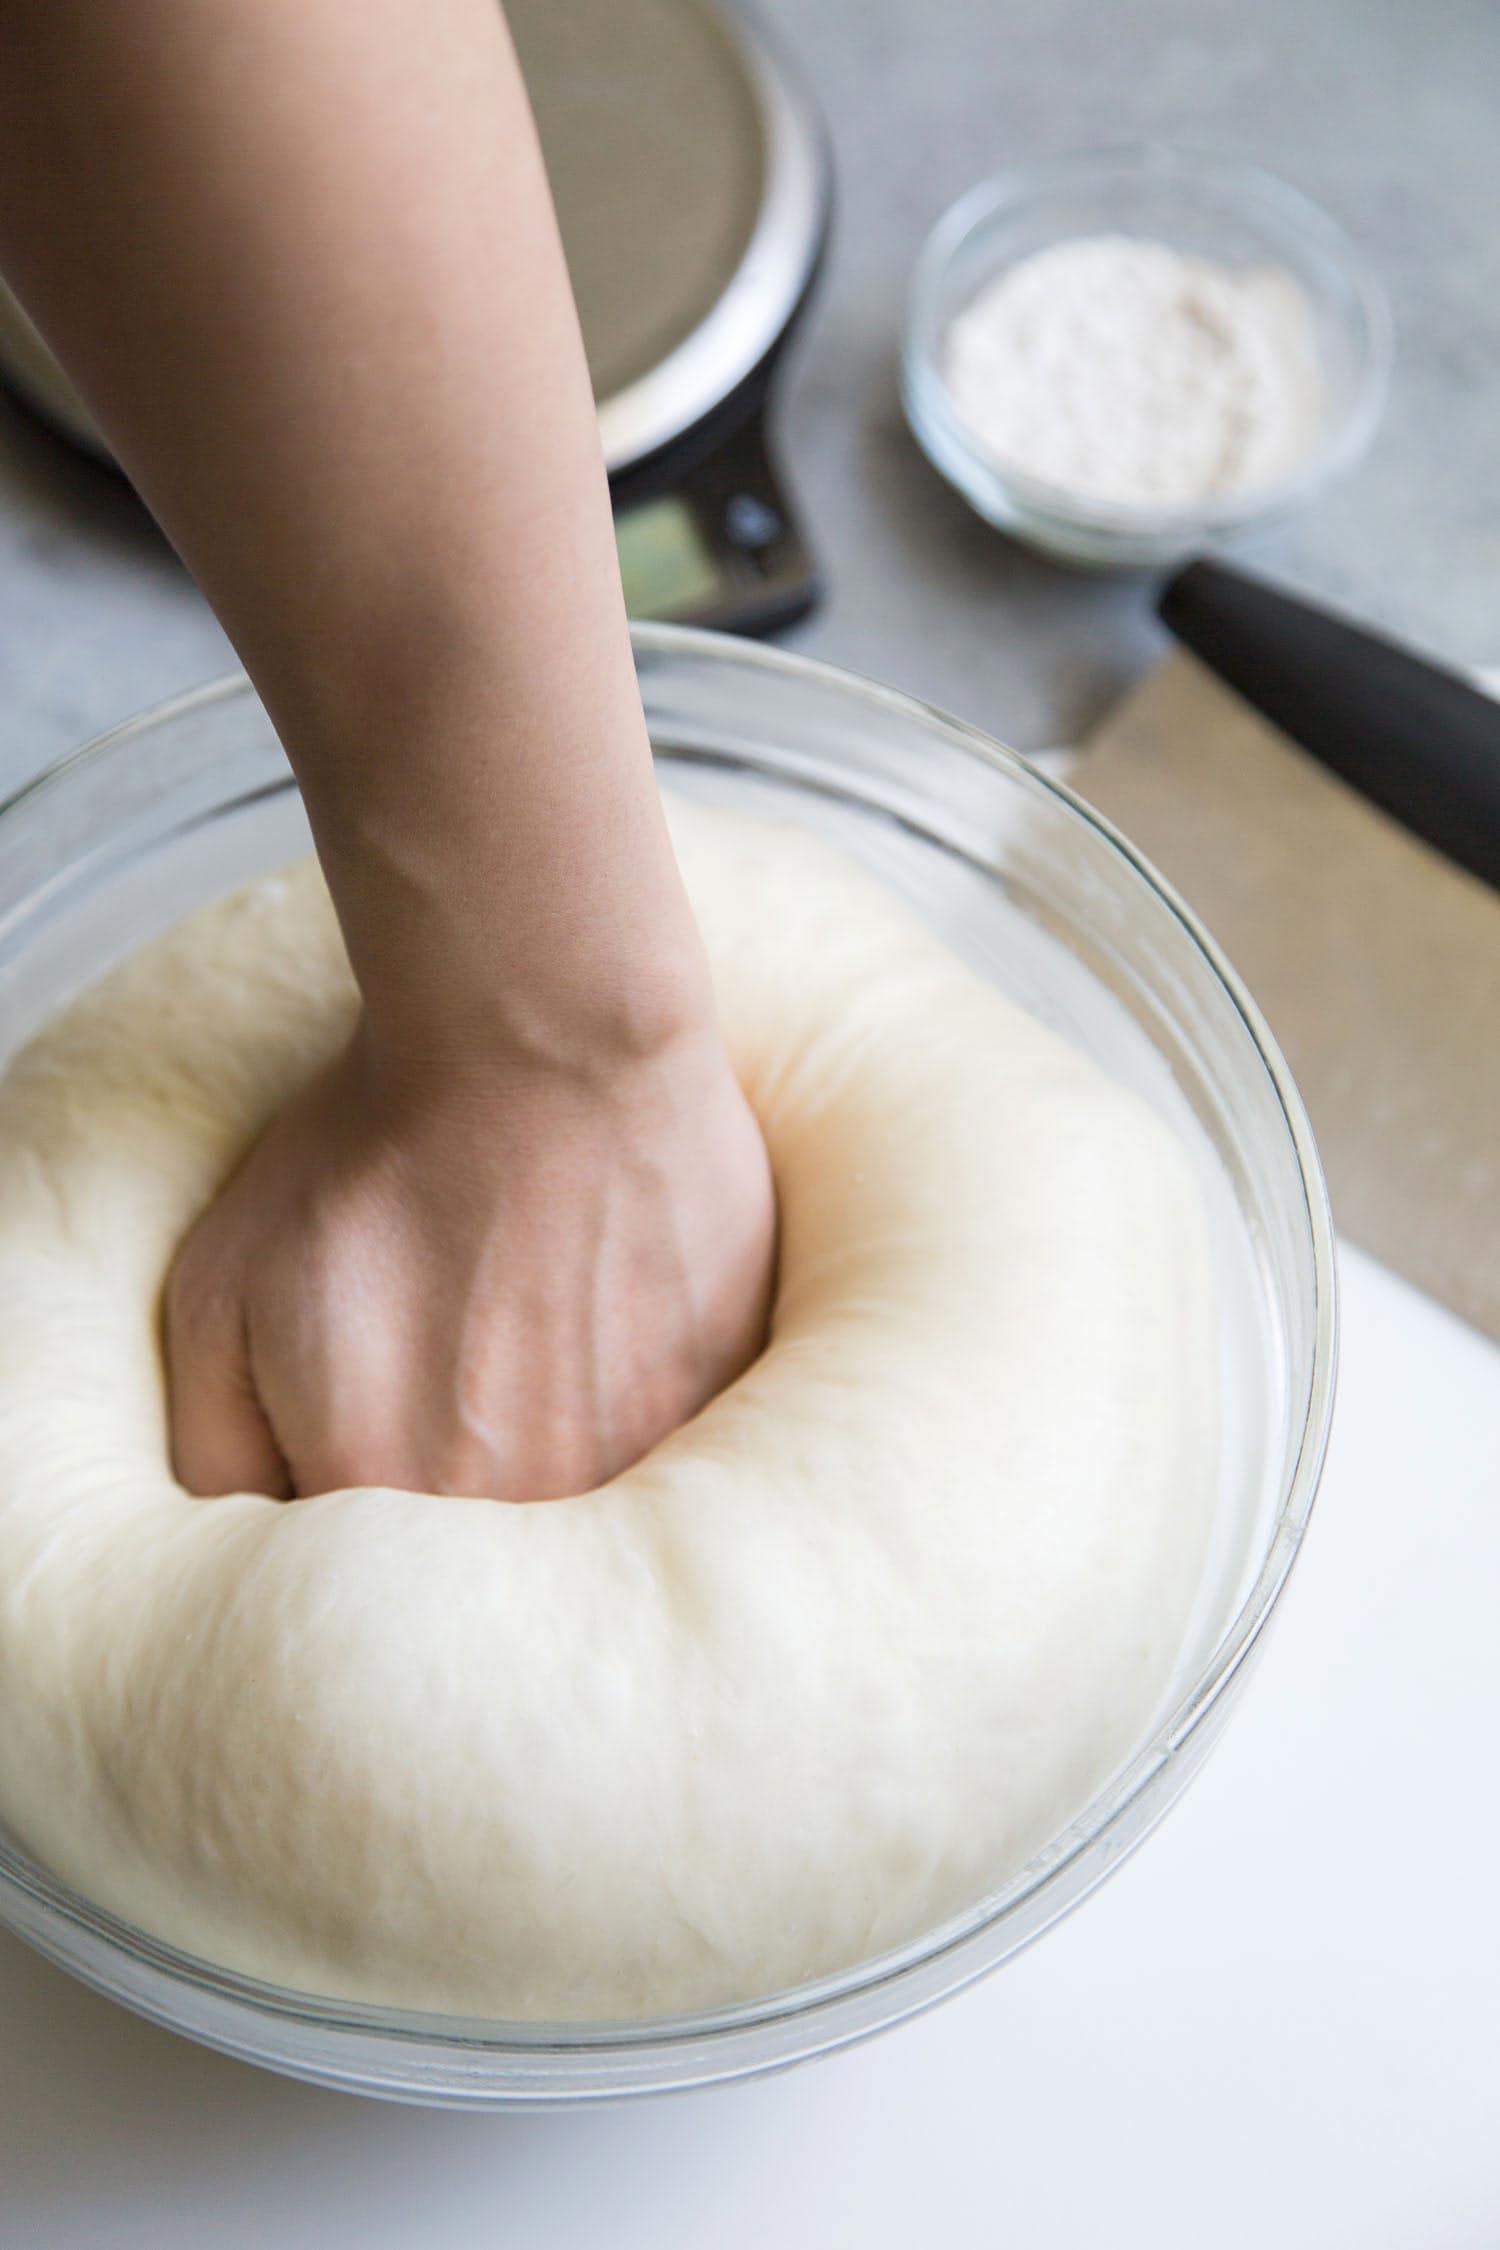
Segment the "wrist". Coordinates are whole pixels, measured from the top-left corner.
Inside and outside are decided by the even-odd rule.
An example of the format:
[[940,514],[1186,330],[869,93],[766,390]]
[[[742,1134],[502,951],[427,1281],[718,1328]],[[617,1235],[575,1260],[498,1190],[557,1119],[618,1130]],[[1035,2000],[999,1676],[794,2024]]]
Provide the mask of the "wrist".
[[585,781],[563,778],[544,746],[507,743],[503,756],[477,742],[461,763],[462,788],[451,794],[416,746],[407,750],[404,790],[393,805],[378,781],[349,809],[309,797],[317,839],[360,991],[370,1049],[392,1073],[485,1067],[581,1078],[607,1078],[713,1028],[715,1017],[706,959],[671,847],[643,728],[638,742],[600,750]]
[[466,983],[453,978],[451,960],[424,959],[421,977],[367,980],[358,1037],[364,1074],[374,1097],[395,1106],[439,1092],[481,1099],[493,1088],[512,1100],[519,1086],[530,1084],[604,1095],[652,1078],[662,1069],[719,1043],[712,992],[695,929],[688,927],[685,943],[652,951],[633,949],[631,959],[522,966],[499,953],[499,974]]

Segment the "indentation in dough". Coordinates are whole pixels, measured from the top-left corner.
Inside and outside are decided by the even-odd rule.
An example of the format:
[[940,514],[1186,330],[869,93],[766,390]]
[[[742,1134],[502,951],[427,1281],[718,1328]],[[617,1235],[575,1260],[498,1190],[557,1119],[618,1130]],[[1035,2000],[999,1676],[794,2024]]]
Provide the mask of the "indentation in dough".
[[688,1427],[600,1493],[529,1509],[372,1490],[281,1506],[252,1494],[196,1503],[173,1483],[166,1452],[155,1304],[173,1247],[253,1134],[346,1031],[354,995],[320,876],[309,862],[203,911],[104,978],[16,1061],[0,1096],[0,1817],[69,1884],[152,1933],[243,1972],[328,1994],[496,2017],[625,2018],[697,2009],[773,1992],[909,1939],[1006,1879],[1073,1816],[1139,1741],[1168,1680],[1194,1592],[1214,1489],[1213,1318],[1204,1230],[1188,1157],[1147,1108],[966,970],[874,882],[798,831],[678,805],[672,820],[736,1060],[767,1135],[782,1205],[781,1290],[764,1357]]

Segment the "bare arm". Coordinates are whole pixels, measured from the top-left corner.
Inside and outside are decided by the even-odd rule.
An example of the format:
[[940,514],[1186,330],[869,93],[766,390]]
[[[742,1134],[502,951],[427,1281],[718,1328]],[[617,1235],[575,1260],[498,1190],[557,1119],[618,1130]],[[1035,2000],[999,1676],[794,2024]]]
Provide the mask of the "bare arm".
[[[586,368],[524,90],[492,0],[0,0],[0,259],[224,622],[273,716],[300,779],[366,1006],[354,1048],[262,1145],[183,1253],[168,1304],[178,1466],[196,1489],[381,1480],[529,1496],[597,1481],[702,1402],[756,1347],[768,1287],[774,1215],[763,1153],[722,1055],[697,939],[664,832],[634,680]],[[390,1413],[353,1408],[378,1376]]]

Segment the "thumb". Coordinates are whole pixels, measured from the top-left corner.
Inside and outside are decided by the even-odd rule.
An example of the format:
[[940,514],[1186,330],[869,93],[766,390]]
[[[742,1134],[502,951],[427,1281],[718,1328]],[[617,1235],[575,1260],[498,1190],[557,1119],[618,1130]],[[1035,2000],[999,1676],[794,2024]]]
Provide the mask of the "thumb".
[[179,1482],[192,1494],[205,1497],[243,1491],[290,1499],[294,1490],[287,1466],[255,1390],[250,1365],[243,1305],[236,1295],[204,1291],[196,1282],[195,1261],[181,1256],[169,1280],[165,1308],[165,1344],[172,1461]]

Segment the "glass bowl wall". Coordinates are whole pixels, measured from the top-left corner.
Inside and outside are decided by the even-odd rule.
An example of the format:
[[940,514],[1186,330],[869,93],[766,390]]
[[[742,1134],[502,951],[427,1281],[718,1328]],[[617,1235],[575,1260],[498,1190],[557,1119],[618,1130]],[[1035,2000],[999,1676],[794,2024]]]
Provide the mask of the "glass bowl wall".
[[[1077,1042],[1172,1121],[1197,1162],[1211,1218],[1217,1273],[1223,1424],[1214,1537],[1201,1595],[1170,1690],[1130,1762],[1060,1836],[1002,1888],[911,1945],[819,1983],[693,2019],[554,2026],[433,2017],[331,2001],[258,1984],[179,1953],[70,1894],[13,1839],[0,1835],[0,1919],[55,1961],[137,2011],[218,2048],[312,2080],[392,2098],[479,2106],[568,2102],[690,2086],[783,2065],[893,2024],[999,1964],[1074,1905],[1139,1843],[1193,1774],[1223,1722],[1295,1555],[1319,1476],[1330,1408],[1334,1344],[1332,1243],[1324,1191],[1304,1111],[1254,1007],[1191,916],[1105,823],[1013,755],[966,727],[894,693],[787,654],[666,626],[636,629],[640,678],[664,787],[805,824],[872,869],[995,984]],[[302,804],[270,724],[246,682],[231,678],[133,721],[56,766],[0,810],[0,1060],[110,962],[198,904],[308,848]]]

